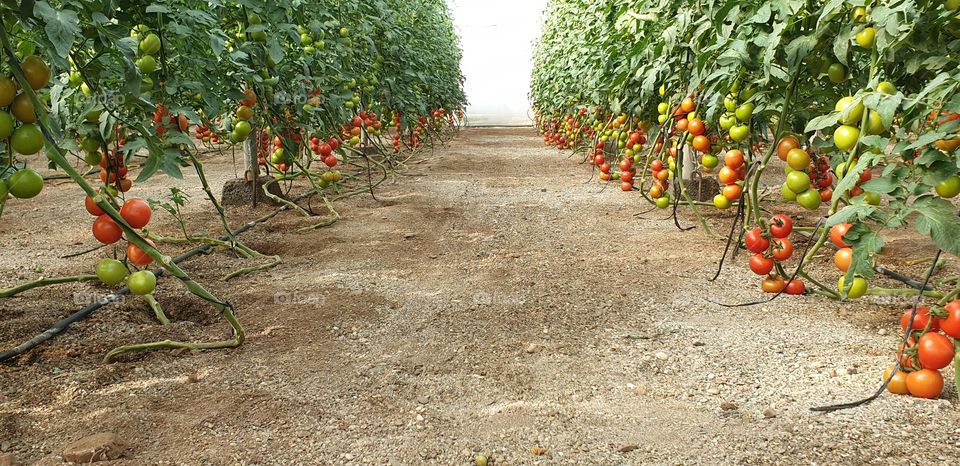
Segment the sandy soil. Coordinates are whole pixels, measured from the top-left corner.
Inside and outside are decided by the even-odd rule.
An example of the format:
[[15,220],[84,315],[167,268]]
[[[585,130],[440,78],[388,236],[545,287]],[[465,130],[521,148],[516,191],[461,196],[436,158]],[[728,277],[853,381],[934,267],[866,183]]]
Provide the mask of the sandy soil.
[[[886,395],[866,407],[830,414],[810,413],[810,407],[857,399],[873,392],[897,342],[895,322],[907,300],[871,298],[840,304],[817,298],[784,298],[762,306],[729,309],[705,301],[741,302],[760,298],[757,281],[739,257],[715,283],[709,281],[723,245],[699,229],[680,233],[662,211],[649,212],[637,195],[601,188],[575,160],[543,147],[532,130],[468,130],[380,191],[378,200],[360,196],[338,205],[345,218],[331,227],[307,233],[291,232],[314,221],[286,213],[243,237],[247,244],[285,261],[273,270],[223,283],[219,277],[238,266],[254,264],[221,251],[186,263],[186,270],[236,307],[250,337],[242,348],[198,353],[158,352],[127,356],[106,366],[99,359],[115,345],[159,339],[214,340],[228,336],[228,328],[213,311],[165,278],[157,295],[175,323],[163,329],[142,302],[133,298],[101,310],[53,341],[0,370],[0,449],[23,463],[59,464],[64,445],[95,432],[116,432],[130,447],[118,464],[471,464],[481,452],[497,464],[953,464],[960,455],[960,420],[952,387],[938,401]],[[88,273],[107,249],[72,260],[57,257],[95,245],[77,188],[67,184],[48,187],[35,201],[11,203],[0,224],[0,288],[43,275]],[[110,290],[86,283],[32,291],[0,302],[0,349],[9,348],[80,307],[79,303]],[[183,182],[160,176],[136,188],[141,196],[161,196],[171,184],[183,187],[194,197],[188,211],[191,229],[217,232],[207,205],[189,174]],[[231,160],[210,159],[206,167],[217,187],[236,175]],[[236,225],[267,211],[231,211]],[[159,216],[162,232],[174,234],[168,218]],[[822,279],[835,280],[825,255]],[[918,276],[923,266],[897,269]]]

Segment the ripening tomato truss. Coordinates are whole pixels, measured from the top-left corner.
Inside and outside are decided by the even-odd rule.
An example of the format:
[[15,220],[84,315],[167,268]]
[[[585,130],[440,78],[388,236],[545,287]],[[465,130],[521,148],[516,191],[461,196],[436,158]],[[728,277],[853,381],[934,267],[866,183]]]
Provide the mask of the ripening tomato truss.
[[[900,367],[888,371],[889,391],[935,398],[944,385],[938,371],[950,363],[957,335],[937,325],[944,321],[951,330],[960,296],[958,279],[932,277],[919,298],[922,278],[909,279],[875,267],[887,228],[911,226],[932,245],[931,255],[960,256],[960,226],[955,199],[960,193],[960,2],[805,2],[679,1],[648,4],[626,0],[551,0],[535,52],[530,94],[538,127],[547,145],[581,154],[603,184],[617,179],[623,190],[662,209],[672,206],[674,220],[680,207],[688,209],[708,234],[720,239],[701,210],[729,211],[735,226],[716,250],[727,259],[731,244],[751,251],[742,261],[758,278],[759,289],[774,296],[811,294],[841,300],[869,295],[915,297],[930,306],[914,322],[912,343],[903,348]],[[884,288],[870,284],[878,270],[904,283],[903,288]],[[716,179],[716,192],[691,193],[693,177]],[[836,267],[832,280],[816,279],[810,271],[831,263]]]
[[[176,0],[153,4],[124,4],[104,10],[84,0],[0,4],[2,19],[0,73],[0,214],[24,208],[44,187],[36,154],[44,152],[51,168],[65,172],[86,194],[76,199],[76,207],[91,213],[91,238],[107,246],[94,274],[61,278],[57,283],[95,279],[110,287],[126,282],[129,291],[144,298],[164,325],[169,322],[152,293],[160,284],[151,266],[159,267],[222,314],[234,330],[231,339],[210,343],[162,342],[124,346],[109,352],[107,360],[126,352],[162,348],[215,348],[241,345],[245,335],[230,306],[193,280],[164,252],[172,243],[230,248],[241,257],[262,259],[263,264],[231,272],[225,280],[275,266],[280,258],[264,256],[240,242],[237,231],[231,230],[224,209],[207,182],[199,155],[243,152],[249,184],[286,208],[309,217],[317,215],[305,206],[311,197],[321,197],[331,216],[306,228],[321,228],[339,219],[331,200],[371,191],[412,153],[449,137],[463,124],[465,99],[460,68],[461,50],[444,0],[379,0],[375,9],[365,3],[333,0],[215,2]],[[182,179],[184,168],[196,172],[212,210],[223,226],[222,237],[208,237],[188,231],[180,211],[190,198],[177,188],[161,199],[138,199],[136,185],[159,172]],[[156,222],[174,223],[185,237],[169,239],[152,232]],[[295,182],[301,193],[296,199],[282,199],[269,189],[282,182],[288,193]],[[89,178],[80,166],[97,167]],[[43,279],[19,289],[48,285]]]

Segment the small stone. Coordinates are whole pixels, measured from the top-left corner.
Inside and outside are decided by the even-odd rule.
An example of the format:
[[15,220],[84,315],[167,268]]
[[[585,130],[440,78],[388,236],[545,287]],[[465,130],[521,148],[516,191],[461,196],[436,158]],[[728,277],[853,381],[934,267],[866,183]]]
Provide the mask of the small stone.
[[634,393],[641,396],[646,395],[649,391],[646,385],[640,382],[634,390]]
[[693,346],[697,347],[701,347],[706,345],[707,344],[701,341],[695,341],[693,344]]
[[427,404],[429,401],[427,397],[422,395],[421,395],[417,397],[417,403],[420,404]]
[[849,375],[853,375],[858,373],[858,369],[855,367],[850,367],[846,369],[846,373]]
[[655,358],[659,360],[667,360],[668,358],[667,352],[659,351],[655,353]]
[[732,402],[727,401],[723,401],[720,406],[723,411],[730,411],[735,410],[738,408],[736,404]]
[[525,348],[525,352],[531,354],[538,352],[540,350],[540,346],[534,343],[529,343]]
[[619,450],[620,453],[626,453],[631,452],[638,449],[639,447],[640,446],[634,443],[629,443],[620,447]]
[[416,419],[419,422],[421,422],[425,420],[424,416],[421,414],[417,414]]
[[882,328],[878,330],[877,334],[883,336],[888,334],[888,333],[887,329],[883,328]]
[[710,388],[706,390],[707,394],[712,395],[718,395],[720,394],[720,390],[716,388]]
[[349,461],[354,459],[354,455],[350,454],[351,453],[347,453],[343,455],[345,459]]
[[777,414],[772,408],[768,408],[763,411],[763,416],[768,419],[777,417]]
[[2,441],[4,442],[0,442],[0,452],[6,452],[10,450],[11,444],[9,441]]
[[65,447],[62,456],[65,461],[75,463],[88,463],[106,460],[113,460],[122,456],[126,447],[119,439],[116,434],[110,433],[99,433],[81,439],[74,442]]
[[406,239],[410,239],[415,237],[416,235],[416,233],[408,232],[403,234],[403,238]]
[[11,453],[0,453],[0,466],[14,466],[17,464],[14,455]]

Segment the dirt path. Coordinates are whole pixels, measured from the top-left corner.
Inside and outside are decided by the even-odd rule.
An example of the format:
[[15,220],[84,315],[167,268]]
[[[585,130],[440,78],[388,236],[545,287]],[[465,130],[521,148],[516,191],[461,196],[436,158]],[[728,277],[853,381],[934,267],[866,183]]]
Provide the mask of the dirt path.
[[[194,354],[153,353],[102,366],[98,359],[113,345],[166,337],[212,339],[225,337],[227,328],[200,303],[182,297],[172,282],[162,282],[159,297],[178,324],[160,330],[142,303],[131,300],[102,311],[13,367],[0,367],[0,446],[23,462],[58,464],[63,445],[95,432],[114,431],[131,446],[121,464],[470,464],[479,452],[503,464],[954,464],[960,455],[960,414],[949,401],[887,396],[864,408],[826,415],[808,412],[809,407],[858,398],[873,391],[896,343],[894,321],[906,302],[869,300],[840,305],[813,298],[786,299],[753,308],[721,308],[703,299],[733,302],[757,299],[756,281],[741,263],[730,267],[716,283],[707,282],[722,246],[699,230],[679,233],[661,211],[649,213],[637,197],[587,182],[587,170],[544,146],[531,130],[469,130],[379,193],[379,201],[360,197],[342,206],[343,221],[307,235],[289,233],[308,221],[288,214],[245,238],[250,245],[285,260],[277,269],[224,284],[216,278],[241,263],[223,252],[189,263],[187,269],[236,306],[250,336],[242,349]],[[60,206],[55,239],[18,236],[36,212],[0,224],[3,265],[17,270],[0,287],[34,276],[37,262],[58,273],[84,273],[95,260],[54,261],[50,240],[77,250],[88,244],[88,218]],[[77,284],[0,302],[0,343],[4,349],[78,307],[70,299],[97,288]],[[38,201],[53,208],[77,195],[70,186],[49,188]],[[220,183],[233,176],[232,165],[222,161],[208,166]],[[162,177],[143,190],[164,191]],[[205,209],[197,192],[193,211]]]

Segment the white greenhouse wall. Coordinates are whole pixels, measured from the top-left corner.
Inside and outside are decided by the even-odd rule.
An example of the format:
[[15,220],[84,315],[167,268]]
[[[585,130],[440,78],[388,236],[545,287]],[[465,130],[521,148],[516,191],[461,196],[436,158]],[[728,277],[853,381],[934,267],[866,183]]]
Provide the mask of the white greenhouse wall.
[[466,79],[465,88],[470,105],[467,109],[467,120],[469,125],[515,126],[532,124],[528,95],[532,61],[532,45],[539,35],[542,16],[547,0],[448,0],[461,39],[464,52],[462,69]]

